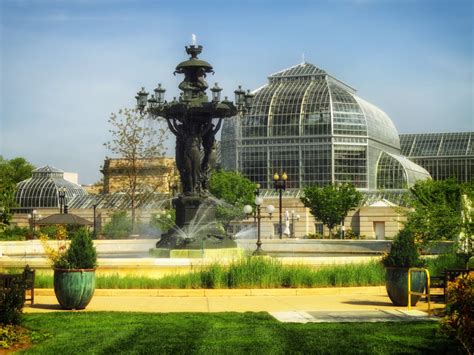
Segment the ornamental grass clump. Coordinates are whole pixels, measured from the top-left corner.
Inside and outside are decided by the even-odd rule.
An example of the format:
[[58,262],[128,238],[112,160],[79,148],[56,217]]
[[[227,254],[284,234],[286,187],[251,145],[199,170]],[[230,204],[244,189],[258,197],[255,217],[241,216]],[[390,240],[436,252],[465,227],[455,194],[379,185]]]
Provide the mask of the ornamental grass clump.
[[382,263],[387,267],[409,268],[412,267],[420,267],[424,266],[424,261],[420,258],[420,254],[418,250],[417,244],[415,240],[415,235],[411,231],[407,229],[403,229],[398,233],[393,241],[390,252],[382,258]]

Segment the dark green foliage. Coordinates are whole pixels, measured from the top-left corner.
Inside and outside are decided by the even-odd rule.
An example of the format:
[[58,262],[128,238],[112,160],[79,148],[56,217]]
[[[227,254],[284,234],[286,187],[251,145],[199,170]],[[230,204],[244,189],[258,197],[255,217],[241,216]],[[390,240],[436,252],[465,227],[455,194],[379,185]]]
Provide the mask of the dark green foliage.
[[34,166],[23,158],[19,157],[8,160],[0,156],[0,181],[6,182],[10,183],[14,185],[22,181],[31,177]]
[[447,253],[449,254],[444,254],[437,256],[433,258],[426,259],[426,266],[428,269],[431,276],[441,276],[445,269],[461,268],[465,268],[465,259],[464,255],[457,254],[453,253]]
[[243,210],[244,205],[252,205],[254,202],[254,192],[256,188],[256,184],[252,183],[249,179],[237,172],[220,170],[212,173],[209,182],[211,194],[217,198],[224,202],[224,204],[219,204],[216,209],[216,216],[218,220],[222,222],[224,227],[226,230],[231,221],[242,219],[246,216]]
[[0,284],[0,324],[19,324],[21,319],[21,315],[24,304],[25,290],[21,276],[19,276],[12,279],[7,288]]
[[331,234],[334,227],[342,222],[345,218],[349,211],[357,207],[363,199],[363,195],[350,184],[338,184],[336,185],[327,185],[321,188],[317,186],[306,187],[303,192],[303,196],[300,198],[305,207],[309,208],[312,215],[318,220],[324,223],[329,229]]
[[11,226],[12,225],[8,226],[2,230],[0,230],[0,241],[11,241],[26,240],[33,233],[29,230],[30,229],[25,227]]
[[131,218],[127,216],[127,211],[117,211],[111,215],[111,219],[103,228],[102,233],[106,238],[115,239],[120,239],[127,238],[132,232],[133,226]]
[[16,204],[14,196],[17,183],[30,177],[31,177],[31,173],[34,167],[23,158],[16,158],[9,160],[5,159],[0,155],[0,229],[4,229],[9,224],[13,214],[11,210],[12,208],[16,207]]
[[10,222],[13,214],[12,212],[12,208],[16,207],[16,202],[14,196],[16,187],[13,183],[4,181],[5,180],[0,180],[0,230],[6,229]]
[[162,213],[153,214],[151,217],[149,224],[153,229],[157,229],[162,233],[166,233],[170,228],[174,226],[176,217],[176,211],[173,209],[168,209],[161,212]]
[[461,212],[463,208],[461,196],[465,193],[469,193],[469,185],[463,186],[452,179],[439,181],[427,180],[417,182],[410,190],[412,197],[409,203],[412,207],[407,213],[407,217],[406,228],[410,229],[416,236],[418,240],[424,244],[437,240],[456,240],[460,233],[463,226],[463,220]]
[[65,254],[54,266],[61,269],[94,269],[97,265],[97,259],[96,250],[93,244],[91,234],[86,228],[81,228],[71,235],[71,242]]
[[419,252],[415,242],[415,235],[408,229],[404,229],[399,231],[393,241],[389,254],[384,257],[382,261],[385,266],[390,267],[400,267],[402,268],[419,267],[423,266],[424,264],[423,260],[421,260]]
[[339,323],[321,324],[315,323],[301,324],[281,323],[266,313],[163,313],[99,312],[60,312],[29,314],[25,315],[25,326],[43,334],[52,334],[24,352],[34,354],[74,354],[78,353],[99,354],[349,354],[453,354],[462,353],[459,343],[438,332],[438,322]]
[[48,239],[56,239],[58,231],[58,228],[65,228],[66,232],[66,235],[67,239],[70,239],[69,236],[72,235],[78,231],[78,230],[83,228],[83,226],[76,224],[68,224],[70,225],[65,225],[61,226],[57,225],[50,225],[40,226],[38,231],[42,233],[40,234],[46,235]]
[[76,269],[94,269],[97,265],[97,257],[96,250],[93,244],[90,232],[86,229],[82,228],[72,235],[72,239],[67,253],[67,258],[69,261],[70,267]]

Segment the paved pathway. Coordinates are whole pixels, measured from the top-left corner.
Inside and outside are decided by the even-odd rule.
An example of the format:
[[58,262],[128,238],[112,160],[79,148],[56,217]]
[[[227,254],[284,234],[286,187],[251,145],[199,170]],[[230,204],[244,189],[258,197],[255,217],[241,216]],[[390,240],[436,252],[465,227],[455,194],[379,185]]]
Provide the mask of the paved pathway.
[[271,315],[281,322],[302,323],[320,323],[343,322],[378,322],[401,321],[415,321],[438,320],[440,319],[434,316],[430,316],[425,312],[418,310],[403,311],[401,310],[376,310],[372,311],[317,311],[297,312],[293,311],[287,312],[270,312]]
[[[257,312],[264,311],[269,312],[281,321],[304,322],[313,322],[333,321],[337,322],[356,321],[375,321],[421,319],[428,319],[426,302],[419,302],[415,308],[416,312],[407,312],[407,307],[396,307],[391,304],[384,287],[352,287],[350,288],[299,289],[249,290],[97,290],[91,302],[85,311],[172,312]],[[57,301],[52,290],[37,290],[33,307],[27,304],[24,309],[24,313],[49,312],[61,311]],[[443,304],[435,304],[431,306],[439,309]]]

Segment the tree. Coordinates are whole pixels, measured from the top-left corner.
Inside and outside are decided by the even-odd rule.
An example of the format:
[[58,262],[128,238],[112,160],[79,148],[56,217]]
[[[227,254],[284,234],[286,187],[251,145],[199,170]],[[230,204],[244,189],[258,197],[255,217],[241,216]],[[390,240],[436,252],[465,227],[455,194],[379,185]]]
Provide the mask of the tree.
[[0,181],[0,230],[4,228],[10,224],[11,219],[13,215],[12,208],[16,207],[15,194],[15,185],[8,183],[4,184],[4,183]]
[[21,157],[14,158],[9,160],[4,158],[0,155],[0,180],[4,183],[8,182],[16,185],[18,183],[22,181],[31,177],[34,166],[25,159]]
[[31,177],[34,166],[23,158],[19,157],[9,160],[5,159],[0,155],[0,226],[4,227],[10,223],[13,214],[12,212],[12,208],[16,207],[15,196],[16,184]]
[[424,244],[437,240],[456,240],[459,236],[464,226],[466,230],[470,234],[470,229],[468,224],[469,218],[463,220],[463,210],[465,210],[463,194],[468,198],[472,196],[472,184],[461,185],[453,179],[447,180],[426,180],[417,182],[410,190],[411,196],[409,203],[410,208],[406,213],[407,218],[406,227],[414,233],[418,241]]
[[244,205],[249,204],[254,204],[254,192],[256,188],[256,184],[253,183],[248,179],[237,172],[220,170],[213,172],[210,178],[210,191],[212,195],[224,202],[224,203],[217,205],[216,212],[216,217],[222,223],[225,230],[227,231],[231,221],[244,218],[245,214],[243,210]]
[[330,237],[332,237],[332,232],[335,226],[343,222],[349,211],[357,207],[363,199],[363,195],[350,184],[338,184],[334,185],[327,185],[323,187],[314,186],[308,187],[303,190],[303,195],[300,199],[305,207],[309,208],[312,215],[318,220],[319,220],[329,228]]
[[156,190],[156,186],[153,186],[151,180],[141,176],[141,171],[152,158],[160,157],[164,155],[164,148],[163,143],[166,131],[162,128],[156,129],[150,127],[146,127],[147,116],[141,114],[138,110],[126,108],[118,111],[118,114],[112,113],[108,121],[112,127],[109,131],[112,136],[112,140],[105,143],[103,145],[119,158],[117,165],[125,173],[127,181],[125,191],[130,199],[131,209],[132,231],[135,232],[136,216],[136,209],[140,206],[141,198],[146,194]]

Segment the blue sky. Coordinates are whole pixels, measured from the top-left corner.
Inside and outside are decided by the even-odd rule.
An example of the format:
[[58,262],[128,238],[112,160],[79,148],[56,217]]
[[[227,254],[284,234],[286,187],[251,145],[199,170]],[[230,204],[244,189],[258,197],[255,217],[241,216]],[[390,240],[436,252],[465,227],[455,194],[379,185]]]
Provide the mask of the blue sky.
[[[466,0],[353,0],[313,1],[291,0],[190,1],[92,0],[1,0],[1,23],[0,154],[7,158],[22,156],[37,166],[49,164],[67,171],[79,173],[79,183],[93,183],[101,178],[99,168],[108,152],[101,144],[110,139],[107,120],[111,112],[134,105],[135,92],[143,85],[152,90],[159,81],[167,88],[167,98],[177,95],[180,78],[172,75],[176,64],[186,58],[183,46],[190,43],[192,33],[196,33],[198,43],[204,46],[202,57],[213,65],[216,73],[208,82],[217,81],[230,98],[238,84],[253,89],[265,84],[267,75],[301,62],[303,52],[306,61],[320,67],[358,90],[358,95],[381,108],[391,117],[400,133],[473,131],[474,127],[473,48],[473,2]],[[167,145],[173,153],[174,139],[171,135]]]

